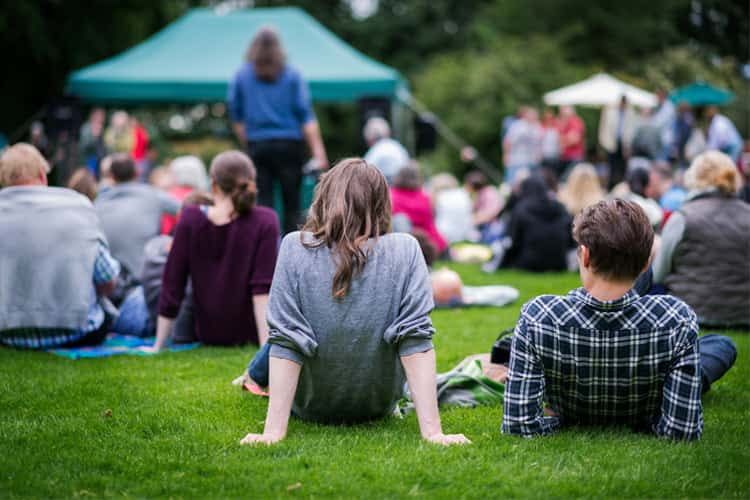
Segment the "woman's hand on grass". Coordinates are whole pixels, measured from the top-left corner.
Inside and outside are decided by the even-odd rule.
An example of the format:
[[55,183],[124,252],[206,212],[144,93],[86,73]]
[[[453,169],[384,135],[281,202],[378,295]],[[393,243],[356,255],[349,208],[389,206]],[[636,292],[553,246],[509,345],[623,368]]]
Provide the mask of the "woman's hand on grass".
[[282,440],[286,436],[279,434],[262,434],[248,433],[240,442],[241,445],[256,445],[261,444],[268,445],[272,445]]
[[471,444],[471,441],[462,434],[447,434],[439,433],[433,435],[424,437],[425,440],[431,443],[440,445],[445,446],[460,445]]
[[137,348],[137,350],[144,354],[151,355],[157,354],[161,352],[161,349],[160,349],[155,346],[141,346]]

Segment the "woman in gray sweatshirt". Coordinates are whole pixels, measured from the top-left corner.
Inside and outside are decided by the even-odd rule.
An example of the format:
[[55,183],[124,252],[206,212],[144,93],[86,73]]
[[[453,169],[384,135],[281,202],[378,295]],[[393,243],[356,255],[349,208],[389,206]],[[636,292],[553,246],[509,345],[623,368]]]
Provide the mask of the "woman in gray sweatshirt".
[[270,398],[264,433],[248,434],[241,444],[274,444],[285,437],[291,411],[301,419],[326,423],[354,423],[380,418],[391,414],[403,391],[404,382],[408,380],[423,439],[442,445],[469,443],[462,434],[447,435],[442,432],[436,397],[435,355],[431,339],[434,331],[429,315],[434,306],[427,268],[416,240],[405,234],[388,234],[391,212],[387,182],[378,169],[360,158],[342,160],[321,178],[304,230],[287,235],[282,243],[270,293],[267,317],[269,328],[268,346],[260,350],[253,363],[263,365],[268,357]]

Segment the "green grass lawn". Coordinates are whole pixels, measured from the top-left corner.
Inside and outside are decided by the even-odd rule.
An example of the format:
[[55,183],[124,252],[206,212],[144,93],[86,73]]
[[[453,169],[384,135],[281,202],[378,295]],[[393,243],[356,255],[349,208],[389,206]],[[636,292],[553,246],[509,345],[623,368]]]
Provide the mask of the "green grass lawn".
[[[441,448],[421,442],[415,416],[388,419],[375,424],[347,427],[327,427],[292,421],[287,440],[272,448],[239,447],[238,442],[248,431],[261,432],[267,401],[232,388],[230,381],[240,373],[256,349],[206,348],[148,358],[132,357],[72,361],[47,354],[0,349],[0,497],[153,496],[186,497],[440,497],[500,498],[504,496],[709,497],[750,497],[750,364],[745,354],[750,348],[750,334],[734,333],[740,354],[737,364],[704,398],[705,428],[703,440],[693,444],[672,443],[622,430],[567,430],[553,437],[527,440],[500,435],[502,408],[446,409],[442,413],[445,432],[464,432],[474,443],[462,448]],[[521,300],[508,308],[438,311],[433,314],[439,370],[447,370],[469,353],[487,352],[498,331],[513,325],[522,303],[539,293],[562,293],[577,285],[577,277],[570,274],[531,275],[509,271],[486,277],[471,266],[457,266],[468,284],[510,283],[521,291]]]

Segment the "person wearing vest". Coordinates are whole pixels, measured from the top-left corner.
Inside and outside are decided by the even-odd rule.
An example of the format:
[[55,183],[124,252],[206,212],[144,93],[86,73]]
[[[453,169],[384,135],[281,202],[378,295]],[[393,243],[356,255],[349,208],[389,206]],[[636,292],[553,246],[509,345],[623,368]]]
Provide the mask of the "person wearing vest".
[[99,297],[113,290],[120,265],[110,254],[94,208],[88,198],[70,189],[47,186],[48,164],[39,151],[29,144],[19,143],[7,149],[0,157],[0,223],[4,233],[14,236],[0,239],[0,343],[17,348],[40,349],[93,345],[103,341],[113,318],[101,307]]
[[709,151],[698,156],[686,173],[685,182],[690,191],[684,205],[670,217],[663,230],[661,248],[654,262],[654,282],[665,285],[669,293],[681,298],[695,310],[701,324],[712,326],[750,326],[750,206],[738,199],[739,177],[732,160],[726,155],[717,151]]

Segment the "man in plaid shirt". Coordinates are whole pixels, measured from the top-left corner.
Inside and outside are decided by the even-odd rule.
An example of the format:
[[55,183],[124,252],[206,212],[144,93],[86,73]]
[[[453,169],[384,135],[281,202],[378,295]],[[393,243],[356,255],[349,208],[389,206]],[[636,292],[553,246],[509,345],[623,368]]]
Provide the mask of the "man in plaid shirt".
[[699,440],[703,429],[701,394],[733,364],[737,353],[730,339],[715,334],[699,338],[696,315],[687,304],[672,296],[641,296],[633,287],[635,280],[648,266],[654,234],[645,212],[635,204],[621,200],[602,201],[586,209],[575,220],[573,232],[577,242],[582,286],[565,296],[540,296],[523,306],[513,337],[508,378],[505,390],[502,432],[527,437],[552,433],[563,425],[623,425],[677,440]]

